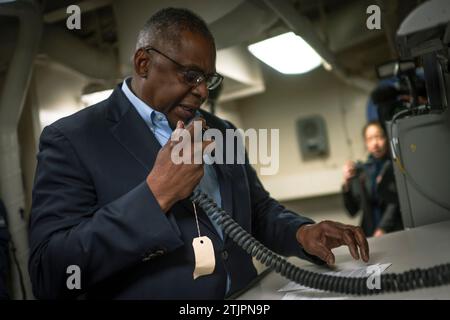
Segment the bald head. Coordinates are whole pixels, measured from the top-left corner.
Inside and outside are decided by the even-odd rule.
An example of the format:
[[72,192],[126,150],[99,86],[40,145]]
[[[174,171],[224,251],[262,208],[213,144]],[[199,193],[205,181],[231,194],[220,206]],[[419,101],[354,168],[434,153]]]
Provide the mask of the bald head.
[[185,31],[189,31],[193,33],[197,33],[205,37],[215,49],[215,45],[214,38],[207,26],[204,20],[197,15],[187,9],[175,8],[166,8],[157,12],[148,19],[139,33],[136,45],[136,50],[148,46],[157,46],[162,43],[171,45],[177,47],[181,33]]

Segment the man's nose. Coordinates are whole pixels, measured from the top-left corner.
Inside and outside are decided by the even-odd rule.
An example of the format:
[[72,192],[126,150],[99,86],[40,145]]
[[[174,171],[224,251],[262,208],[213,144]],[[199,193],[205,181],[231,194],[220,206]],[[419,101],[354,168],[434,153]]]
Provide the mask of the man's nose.
[[208,98],[209,92],[208,87],[207,89],[206,83],[207,82],[203,81],[201,83],[196,86],[192,89],[192,93],[200,98],[202,102],[206,100]]

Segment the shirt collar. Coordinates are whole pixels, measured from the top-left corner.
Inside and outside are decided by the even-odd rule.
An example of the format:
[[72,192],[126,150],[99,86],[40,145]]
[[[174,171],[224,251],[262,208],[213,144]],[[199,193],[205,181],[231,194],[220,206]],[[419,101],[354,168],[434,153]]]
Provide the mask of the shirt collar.
[[160,122],[163,125],[168,123],[166,116],[162,113],[153,109],[153,108],[138,97],[134,94],[130,88],[131,78],[126,78],[123,82],[121,88],[123,92],[128,99],[135,108],[140,115],[145,121],[157,126]]

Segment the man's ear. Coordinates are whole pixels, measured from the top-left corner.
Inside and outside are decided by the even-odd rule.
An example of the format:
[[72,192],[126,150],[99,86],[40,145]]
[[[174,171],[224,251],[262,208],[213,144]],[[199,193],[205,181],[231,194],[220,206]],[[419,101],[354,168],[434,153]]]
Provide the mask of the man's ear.
[[148,74],[148,72],[151,61],[150,55],[146,54],[145,50],[143,49],[138,49],[135,53],[133,59],[134,66],[134,70],[139,77],[143,78],[147,78]]

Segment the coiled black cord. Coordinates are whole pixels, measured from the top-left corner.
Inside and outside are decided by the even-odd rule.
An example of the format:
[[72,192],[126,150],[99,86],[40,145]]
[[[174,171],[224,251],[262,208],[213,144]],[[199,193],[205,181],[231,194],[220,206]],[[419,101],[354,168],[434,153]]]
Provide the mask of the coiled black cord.
[[400,273],[380,274],[380,289],[369,289],[367,283],[369,277],[345,277],[326,275],[305,270],[298,267],[289,262],[283,257],[270,250],[253,237],[233,220],[224,210],[218,207],[216,203],[205,194],[196,189],[190,199],[198,204],[211,219],[223,228],[223,232],[229,236],[235,243],[266,266],[276,271],[286,278],[307,287],[333,292],[352,295],[367,295],[379,293],[408,291],[416,289],[450,284],[450,263],[431,267],[426,269],[415,269]]

